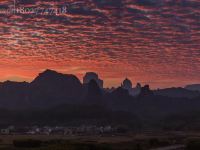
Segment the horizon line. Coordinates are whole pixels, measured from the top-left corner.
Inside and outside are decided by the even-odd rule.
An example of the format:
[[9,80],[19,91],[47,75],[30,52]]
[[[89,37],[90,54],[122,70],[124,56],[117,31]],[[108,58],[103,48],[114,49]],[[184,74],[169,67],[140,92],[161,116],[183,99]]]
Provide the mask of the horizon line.
[[[78,78],[81,83],[81,84],[85,84],[83,82],[83,78],[81,78],[74,74],[61,72],[62,71],[58,71],[54,69],[43,69],[43,71],[39,72],[38,72],[36,76],[32,78],[24,77],[14,76],[10,76],[11,77],[15,77],[19,79],[8,79],[10,78],[6,79],[0,80],[0,83],[8,82],[12,82],[23,83],[23,82],[30,83],[33,81],[34,81],[35,78],[39,76],[39,74],[49,70],[50,71],[51,71],[65,75],[73,75]],[[135,85],[138,83],[142,84],[143,86],[145,85],[149,85],[151,89],[155,90],[158,89],[176,88],[183,88],[189,85],[196,85],[200,84],[200,83],[189,83],[182,86],[177,86],[173,85],[166,87],[158,87],[152,88],[151,85],[153,83],[160,83],[162,82],[150,81],[137,81]],[[112,85],[104,87],[104,89],[109,88],[117,88],[121,86],[120,84],[118,85],[113,85],[112,87]],[[124,79],[128,78],[132,83],[132,79],[131,81],[130,78],[126,76],[125,78],[124,76],[121,82],[122,83]],[[86,71],[85,74],[89,72],[92,72],[97,74],[98,76],[99,74],[97,72],[93,71]],[[172,82],[163,81],[163,83],[170,83]],[[103,80],[104,82],[105,84],[105,80]],[[134,89],[134,85],[133,83],[133,87]]]

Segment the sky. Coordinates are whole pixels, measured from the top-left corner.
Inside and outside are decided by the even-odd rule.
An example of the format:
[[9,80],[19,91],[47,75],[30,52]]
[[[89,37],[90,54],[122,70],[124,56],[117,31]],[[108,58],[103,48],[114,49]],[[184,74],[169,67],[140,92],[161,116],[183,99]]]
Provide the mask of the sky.
[[[145,84],[149,84],[153,88],[162,88],[174,86],[183,86],[187,84],[200,83],[200,0],[83,0],[15,0],[15,6],[13,0],[0,0],[0,81],[10,80],[21,81],[31,81],[38,73],[47,69],[53,69],[63,73],[74,74],[81,79],[84,74],[89,71],[97,72],[102,79],[104,79],[105,87],[119,86],[123,79],[127,77],[131,79],[134,85],[138,82]],[[15,8],[14,12],[8,11]]]

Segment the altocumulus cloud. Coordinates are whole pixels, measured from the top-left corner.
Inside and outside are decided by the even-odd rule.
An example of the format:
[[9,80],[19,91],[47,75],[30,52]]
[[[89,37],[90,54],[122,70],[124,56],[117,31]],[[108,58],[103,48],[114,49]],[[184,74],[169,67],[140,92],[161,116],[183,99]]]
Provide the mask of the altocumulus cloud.
[[[99,71],[106,76],[110,76],[111,72],[115,72],[114,77],[119,78],[123,75],[123,71],[130,76],[134,76],[136,79],[144,81],[156,80],[175,81],[184,79],[193,82],[200,81],[199,73],[200,73],[200,42],[200,2],[197,0],[101,0],[58,0],[54,1],[46,0],[16,0],[16,7],[47,8],[67,7],[67,12],[56,15],[54,14],[25,14],[21,13],[13,14],[0,14],[0,49],[3,53],[0,58],[0,62],[7,62],[20,65],[20,63],[30,65],[37,64],[37,62],[48,62],[52,65],[56,63],[66,66],[71,64],[80,66],[80,72],[86,69]],[[1,1],[0,8],[7,8],[13,4],[9,1]],[[113,67],[116,65],[121,66],[121,72]],[[123,70],[123,65],[127,65],[127,71]],[[80,61],[85,62],[80,64]]]

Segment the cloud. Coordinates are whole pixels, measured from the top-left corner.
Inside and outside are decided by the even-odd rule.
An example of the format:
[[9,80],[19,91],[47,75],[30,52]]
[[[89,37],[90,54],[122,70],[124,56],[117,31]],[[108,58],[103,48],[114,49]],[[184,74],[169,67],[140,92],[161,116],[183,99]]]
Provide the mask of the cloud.
[[[80,72],[87,71],[99,71],[107,77],[119,78],[128,75],[140,81],[162,80],[173,79],[179,83],[183,80],[188,80],[192,82],[200,81],[199,75],[200,71],[200,56],[199,44],[200,38],[199,34],[200,28],[200,2],[197,0],[184,0],[180,1],[168,0],[89,0],[82,1],[72,0],[65,1],[61,0],[52,1],[30,0],[32,1],[18,0],[16,7],[42,8],[41,12],[50,8],[61,8],[66,6],[68,12],[57,14],[51,11],[51,14],[22,14],[18,13],[5,15],[6,14],[0,14],[0,50],[4,52],[0,59],[0,64],[4,62],[9,62],[4,66],[9,68],[11,64],[19,68],[24,65],[28,67],[36,68],[36,71],[53,66],[53,68],[72,67],[79,67]],[[13,4],[9,1],[0,2],[0,8],[6,8]],[[39,64],[44,64],[40,67],[35,67]],[[115,69],[115,66],[119,66],[119,68]]]

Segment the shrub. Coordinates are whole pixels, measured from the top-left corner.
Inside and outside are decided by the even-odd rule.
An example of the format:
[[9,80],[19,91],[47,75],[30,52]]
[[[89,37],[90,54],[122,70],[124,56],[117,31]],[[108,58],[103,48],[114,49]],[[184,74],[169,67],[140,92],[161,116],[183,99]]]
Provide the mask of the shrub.
[[156,138],[153,138],[149,140],[149,143],[150,147],[157,147],[158,146],[160,141]]
[[171,145],[171,143],[169,139],[161,138],[163,139],[154,138],[150,138],[152,139],[149,139],[148,143],[150,148],[162,147],[166,146]]
[[199,150],[200,148],[200,139],[193,139],[195,140],[191,140],[187,143],[186,147],[186,150]]
[[41,146],[42,142],[43,141],[30,139],[26,139],[24,140],[15,140],[14,139],[13,144],[15,147],[24,148],[36,148]]

